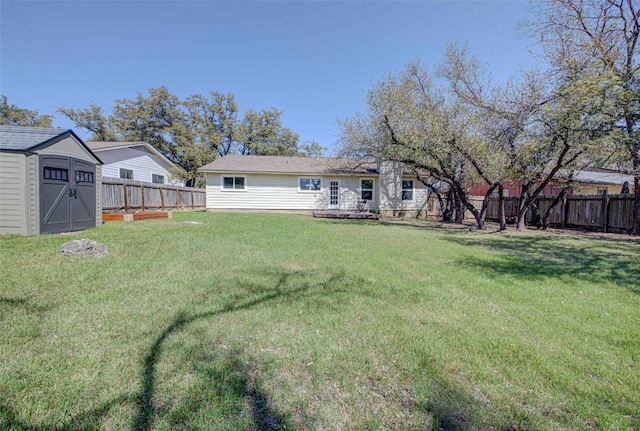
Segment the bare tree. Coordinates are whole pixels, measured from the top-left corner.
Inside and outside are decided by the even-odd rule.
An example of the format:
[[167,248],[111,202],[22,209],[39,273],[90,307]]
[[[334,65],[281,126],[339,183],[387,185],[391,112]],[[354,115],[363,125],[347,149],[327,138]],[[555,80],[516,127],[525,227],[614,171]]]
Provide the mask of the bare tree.
[[556,79],[567,83],[566,88],[578,93],[584,101],[591,99],[591,103],[585,103],[582,115],[592,117],[592,123],[598,123],[601,131],[609,134],[618,147],[625,150],[634,175],[635,195],[633,232],[640,235],[640,72],[638,40],[640,36],[640,6],[636,0],[545,0],[533,4],[537,11],[536,20],[528,23],[526,28],[540,40],[545,58],[549,61]]

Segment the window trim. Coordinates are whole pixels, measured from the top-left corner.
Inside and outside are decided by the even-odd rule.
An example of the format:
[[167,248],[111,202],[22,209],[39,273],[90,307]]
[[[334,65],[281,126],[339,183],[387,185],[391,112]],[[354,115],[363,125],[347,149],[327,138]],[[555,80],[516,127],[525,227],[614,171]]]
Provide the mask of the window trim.
[[[297,183],[299,193],[318,193],[322,192],[323,188],[323,178],[320,176],[316,177],[312,176],[299,176],[298,179],[298,185]],[[320,180],[320,182],[319,189],[316,190],[302,189],[300,184],[302,179],[315,180]]]
[[[119,175],[120,179],[126,179],[133,180],[134,178],[134,173],[132,169],[129,169],[120,167],[119,170]],[[126,177],[128,176],[123,176],[123,172],[126,172],[124,173],[130,172],[131,174],[131,178]]]
[[[373,202],[375,202],[375,178],[360,178],[359,185],[360,185],[359,190],[359,195],[358,197],[360,201]],[[372,183],[372,188],[370,189],[365,189],[364,190],[362,185],[363,181],[371,181]],[[370,199],[365,199],[362,197],[363,191],[368,191],[370,190],[371,192],[371,196],[373,197],[369,200]]]
[[[220,175],[220,187],[221,191],[228,192],[245,192],[248,190],[247,179],[247,175]],[[224,178],[233,178],[233,182],[234,188],[224,188]],[[243,178],[243,188],[236,188],[236,178]]]
[[[413,179],[406,179],[402,179],[401,201],[406,202],[414,202],[415,200],[415,180]],[[404,199],[404,195],[405,191],[411,191],[411,199]],[[411,188],[404,188],[404,183],[410,181],[411,183]]]

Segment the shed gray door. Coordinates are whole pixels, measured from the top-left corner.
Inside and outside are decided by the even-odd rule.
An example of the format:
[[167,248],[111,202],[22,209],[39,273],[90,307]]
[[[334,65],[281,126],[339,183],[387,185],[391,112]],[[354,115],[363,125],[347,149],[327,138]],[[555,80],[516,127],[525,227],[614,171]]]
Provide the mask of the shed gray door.
[[62,156],[40,156],[40,233],[46,233],[65,232],[86,229],[95,226],[95,165],[78,159]]

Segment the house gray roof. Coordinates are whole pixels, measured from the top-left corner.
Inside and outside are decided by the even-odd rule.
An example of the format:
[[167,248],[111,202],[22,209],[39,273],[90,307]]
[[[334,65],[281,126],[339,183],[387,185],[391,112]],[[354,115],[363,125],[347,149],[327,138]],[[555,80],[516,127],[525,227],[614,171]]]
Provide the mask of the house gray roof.
[[146,142],[139,141],[135,142],[120,142],[98,141],[90,141],[85,144],[94,151],[98,151],[117,148],[125,148],[138,146],[151,145]]
[[625,181],[632,185],[635,178],[631,175],[628,175],[616,172],[594,171],[588,171],[584,170],[582,171],[577,171],[574,175],[574,180],[581,183],[596,184],[623,185]]
[[86,142],[86,144],[92,151],[97,152],[115,150],[125,148],[143,147],[151,153],[157,156],[159,160],[166,164],[167,167],[172,168],[177,166],[167,158],[150,144],[147,142],[142,141],[132,142],[121,142],[99,141],[93,141],[91,142]]
[[0,125],[0,150],[15,151],[30,151],[44,146],[51,141],[51,144],[56,142],[73,133],[71,130],[56,128],[43,128],[16,126]]
[[328,158],[276,156],[232,155],[227,155],[197,169],[201,172],[219,173],[274,173],[297,174],[361,174],[378,175],[375,162],[371,161],[358,161],[336,158]]

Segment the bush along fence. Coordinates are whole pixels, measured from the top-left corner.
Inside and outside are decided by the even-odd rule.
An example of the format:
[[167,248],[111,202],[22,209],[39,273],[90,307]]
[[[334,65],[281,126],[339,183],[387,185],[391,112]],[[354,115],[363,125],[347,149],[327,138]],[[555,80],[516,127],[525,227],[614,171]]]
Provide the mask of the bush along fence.
[[163,184],[156,184],[132,180],[102,177],[102,205],[103,211],[146,211],[180,209],[205,209],[205,190],[201,189]]
[[[622,233],[631,232],[633,225],[633,209],[634,199],[632,195],[616,194],[606,195],[581,195],[567,196],[559,200],[556,205],[549,213],[548,221],[550,226],[560,228],[574,228],[595,230],[605,232],[615,232]],[[505,213],[507,221],[516,220],[519,197],[504,197]],[[544,216],[556,199],[556,195],[540,195],[536,202],[539,214]],[[499,221],[499,198],[490,198],[487,210],[487,220]],[[527,213],[527,224],[534,224],[535,212],[531,207]],[[482,203],[482,198],[473,198],[472,203],[480,209]]]

